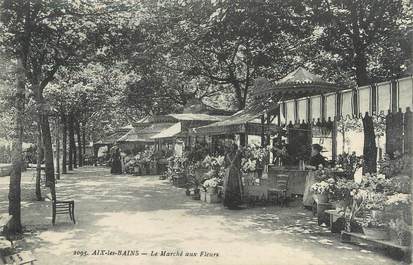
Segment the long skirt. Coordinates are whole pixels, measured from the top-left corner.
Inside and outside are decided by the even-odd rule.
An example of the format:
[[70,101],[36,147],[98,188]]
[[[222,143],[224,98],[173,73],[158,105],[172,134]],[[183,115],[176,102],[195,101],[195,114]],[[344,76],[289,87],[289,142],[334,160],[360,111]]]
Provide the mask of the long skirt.
[[224,206],[225,206],[231,209],[231,208],[235,208],[240,205],[242,204],[241,187],[241,183],[239,170],[238,170],[234,169],[230,169],[224,181],[224,198],[223,202]]
[[122,174],[122,167],[121,160],[119,159],[115,159],[112,161],[111,170],[111,174]]

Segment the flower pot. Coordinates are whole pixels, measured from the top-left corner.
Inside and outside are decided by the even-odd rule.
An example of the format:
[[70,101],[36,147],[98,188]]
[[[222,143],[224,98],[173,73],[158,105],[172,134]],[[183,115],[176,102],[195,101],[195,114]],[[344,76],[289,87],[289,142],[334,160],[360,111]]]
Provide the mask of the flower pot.
[[206,192],[206,202],[209,203],[219,203],[220,201],[219,197],[218,199],[218,194],[216,193],[212,193]]
[[322,203],[327,203],[328,201],[328,195],[326,194],[314,194],[313,196],[315,201],[316,201],[317,204]]
[[217,194],[217,188],[209,187],[207,188],[207,192],[213,194]]
[[390,239],[388,230],[387,228],[373,227],[363,227],[363,231],[365,235],[373,239],[380,240],[388,240]]
[[185,192],[186,196],[190,196],[191,195],[191,191],[187,188]]

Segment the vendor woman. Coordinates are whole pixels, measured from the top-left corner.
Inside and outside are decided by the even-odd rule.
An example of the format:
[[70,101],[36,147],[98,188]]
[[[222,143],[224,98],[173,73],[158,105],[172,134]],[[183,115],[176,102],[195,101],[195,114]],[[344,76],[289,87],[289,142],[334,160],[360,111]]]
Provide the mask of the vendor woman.
[[321,150],[322,152],[323,148],[321,145],[317,144],[313,144],[312,147],[311,153],[311,157],[309,163],[310,166],[307,168],[315,169],[319,169],[317,168],[321,165],[324,167],[326,167],[327,163],[326,159],[321,154]]

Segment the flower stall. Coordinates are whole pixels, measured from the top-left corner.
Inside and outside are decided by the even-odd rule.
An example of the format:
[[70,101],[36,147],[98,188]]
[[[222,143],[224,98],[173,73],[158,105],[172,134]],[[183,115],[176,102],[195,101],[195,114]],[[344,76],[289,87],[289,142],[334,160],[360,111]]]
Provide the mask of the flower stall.
[[144,175],[155,174],[157,173],[152,170],[151,172],[151,168],[153,167],[154,158],[154,154],[155,152],[153,147],[148,147],[148,148],[140,152],[133,156],[128,156],[125,160],[125,172],[128,173],[136,175]]

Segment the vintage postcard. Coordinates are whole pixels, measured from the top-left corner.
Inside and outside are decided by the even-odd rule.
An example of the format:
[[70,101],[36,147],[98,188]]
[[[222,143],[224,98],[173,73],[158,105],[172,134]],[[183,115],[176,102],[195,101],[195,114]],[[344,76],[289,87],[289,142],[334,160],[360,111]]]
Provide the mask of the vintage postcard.
[[143,264],[152,265],[291,265],[411,264],[412,224],[411,201],[413,136],[413,5],[407,0],[109,0],[1,0],[0,5],[0,264],[77,265]]

